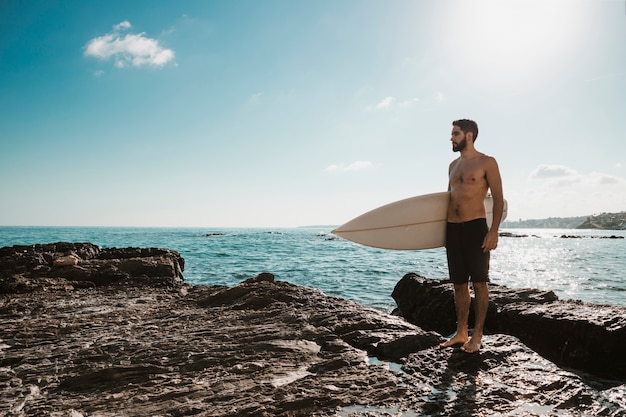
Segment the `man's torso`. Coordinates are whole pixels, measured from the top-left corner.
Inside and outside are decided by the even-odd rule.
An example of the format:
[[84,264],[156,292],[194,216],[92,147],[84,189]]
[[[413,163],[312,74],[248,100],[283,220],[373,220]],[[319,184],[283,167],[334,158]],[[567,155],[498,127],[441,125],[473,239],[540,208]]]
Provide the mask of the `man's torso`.
[[447,216],[448,222],[456,223],[465,222],[480,218],[486,218],[486,213],[484,203],[484,199],[489,188],[486,176],[485,166],[490,157],[483,154],[479,154],[471,159],[465,159],[459,158],[450,165],[449,177],[450,199]]

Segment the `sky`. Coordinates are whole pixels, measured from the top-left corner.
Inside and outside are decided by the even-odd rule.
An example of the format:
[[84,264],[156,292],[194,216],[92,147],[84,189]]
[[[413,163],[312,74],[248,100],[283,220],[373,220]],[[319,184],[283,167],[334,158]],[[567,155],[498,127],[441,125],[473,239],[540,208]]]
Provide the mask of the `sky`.
[[446,190],[448,165],[455,157],[450,140],[453,119],[472,118],[480,125],[475,148],[497,159],[511,220],[580,216],[626,210],[626,1],[622,0],[469,1],[465,0],[311,0],[147,1],[0,0],[0,225],[218,227],[285,227],[341,224],[370,209],[403,198]]

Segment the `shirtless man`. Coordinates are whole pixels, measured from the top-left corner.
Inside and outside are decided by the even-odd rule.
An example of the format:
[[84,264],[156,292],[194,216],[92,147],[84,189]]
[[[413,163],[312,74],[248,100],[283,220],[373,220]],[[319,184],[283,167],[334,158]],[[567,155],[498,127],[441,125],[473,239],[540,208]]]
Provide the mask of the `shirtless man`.
[[[449,165],[449,181],[450,201],[447,216],[446,248],[450,278],[454,285],[454,295],[457,320],[456,334],[439,346],[443,348],[462,343],[462,350],[469,353],[477,352],[481,347],[484,327],[489,301],[488,283],[490,251],[496,249],[498,241],[498,229],[503,213],[504,203],[501,178],[496,160],[491,157],[477,151],[474,146],[478,133],[477,124],[471,120],[463,119],[452,122],[453,126],[451,140],[454,152],[460,152],[460,156]],[[471,301],[469,283],[470,278],[475,292],[475,322],[474,331],[470,339],[468,331],[468,320]],[[487,227],[484,200],[489,189],[493,199],[493,220],[491,228]]]

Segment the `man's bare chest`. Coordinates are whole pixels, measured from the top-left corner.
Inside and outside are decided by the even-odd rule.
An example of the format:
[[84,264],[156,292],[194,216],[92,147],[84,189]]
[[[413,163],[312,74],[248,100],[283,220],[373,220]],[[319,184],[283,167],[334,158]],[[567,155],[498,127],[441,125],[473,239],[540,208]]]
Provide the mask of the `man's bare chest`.
[[466,184],[469,185],[474,185],[481,184],[485,182],[485,171],[477,167],[467,166],[463,166],[462,164],[458,164],[450,171],[450,181],[451,185],[456,185],[458,186]]

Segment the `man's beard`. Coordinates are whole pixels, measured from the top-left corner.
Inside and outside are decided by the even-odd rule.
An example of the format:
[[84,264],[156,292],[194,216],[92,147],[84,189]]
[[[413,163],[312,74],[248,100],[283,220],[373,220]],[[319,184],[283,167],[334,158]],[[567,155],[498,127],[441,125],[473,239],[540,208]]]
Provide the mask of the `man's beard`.
[[467,144],[466,136],[465,134],[461,142],[457,144],[454,144],[453,142],[453,152],[459,152],[465,149],[465,148]]

